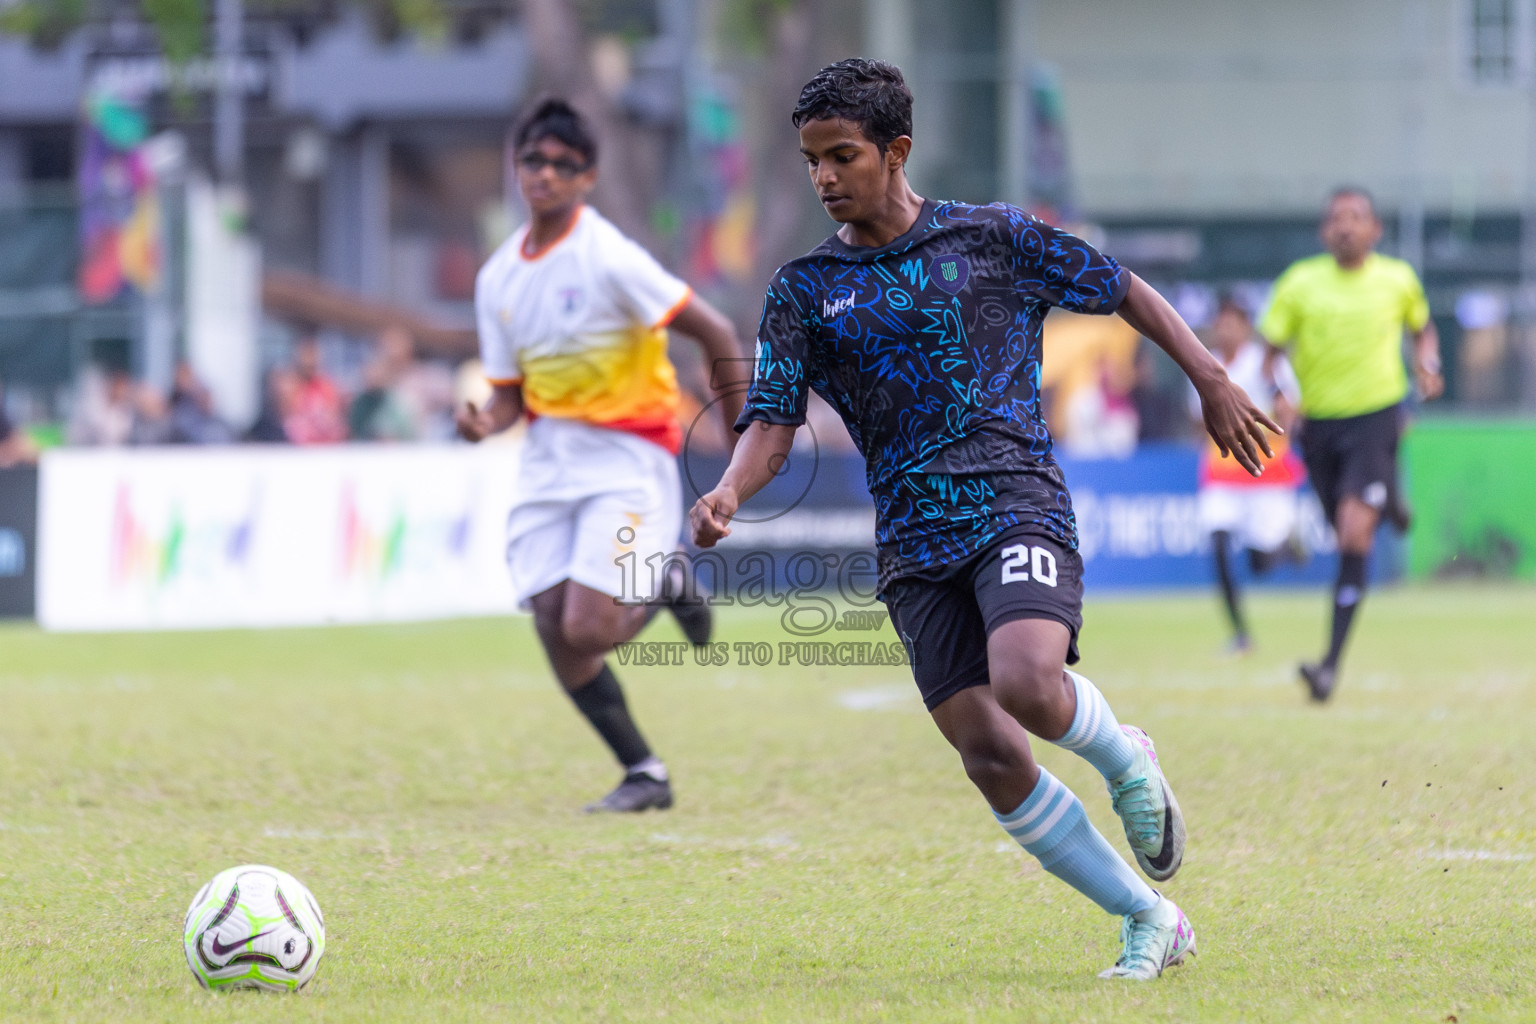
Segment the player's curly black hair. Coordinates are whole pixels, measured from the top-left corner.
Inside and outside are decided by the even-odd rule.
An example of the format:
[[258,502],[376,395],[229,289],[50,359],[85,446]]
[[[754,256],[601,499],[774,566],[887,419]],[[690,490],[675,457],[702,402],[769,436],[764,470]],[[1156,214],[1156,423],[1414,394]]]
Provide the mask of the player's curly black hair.
[[521,123],[515,137],[515,148],[520,150],[547,137],[552,137],[579,153],[589,166],[596,163],[598,150],[595,138],[582,115],[561,98],[548,98],[539,103]]
[[911,135],[913,97],[899,69],[886,61],[850,57],[824,67],[803,87],[792,115],[792,122],[797,129],[812,120],[839,119],[858,125],[862,132],[883,151],[897,136]]

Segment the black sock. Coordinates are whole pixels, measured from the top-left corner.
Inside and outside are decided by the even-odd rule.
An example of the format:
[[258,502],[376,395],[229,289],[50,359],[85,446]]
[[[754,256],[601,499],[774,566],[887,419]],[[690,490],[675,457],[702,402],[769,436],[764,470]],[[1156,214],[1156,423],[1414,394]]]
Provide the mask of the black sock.
[[1341,553],[1338,574],[1334,592],[1334,603],[1330,647],[1323,664],[1336,667],[1341,657],[1354,616],[1365,591],[1367,555]]
[[1248,562],[1250,569],[1254,575],[1263,575],[1272,569],[1279,561],[1280,553],[1276,551],[1265,551],[1249,547],[1247,551]]
[[598,674],[584,686],[570,693],[571,699],[608,745],[622,765],[629,768],[651,757],[651,751],[631,716],[622,690],[610,667],[605,662]]
[[1229,534],[1225,531],[1215,531],[1212,536],[1218,582],[1233,629],[1239,638],[1246,638],[1247,630],[1241,611],[1236,583],[1232,570],[1229,548]]
[[705,603],[701,597],[693,595],[691,601],[682,566],[672,563],[666,567],[661,583],[655,594],[645,600],[646,613],[642,624],[647,624],[664,608],[675,611],[680,607],[701,606]]

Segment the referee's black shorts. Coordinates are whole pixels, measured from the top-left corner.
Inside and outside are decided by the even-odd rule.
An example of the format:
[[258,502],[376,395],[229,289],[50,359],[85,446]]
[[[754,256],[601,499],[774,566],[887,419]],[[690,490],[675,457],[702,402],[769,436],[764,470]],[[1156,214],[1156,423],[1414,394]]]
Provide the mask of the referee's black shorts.
[[1012,620],[1042,618],[1061,622],[1070,632],[1067,664],[1078,662],[1077,637],[1082,625],[1082,561],[1078,551],[1036,526],[1020,526],[1006,532],[983,549],[959,561],[892,580],[881,594],[893,625],[904,644],[921,697],[930,711],[964,688],[990,684],[987,638],[998,627]]
[[1330,523],[1335,522],[1338,504],[1344,497],[1354,497],[1381,513],[1395,494],[1397,483],[1397,456],[1403,425],[1404,410],[1400,403],[1368,414],[1338,419],[1307,419],[1303,424],[1298,443],[1310,480]]

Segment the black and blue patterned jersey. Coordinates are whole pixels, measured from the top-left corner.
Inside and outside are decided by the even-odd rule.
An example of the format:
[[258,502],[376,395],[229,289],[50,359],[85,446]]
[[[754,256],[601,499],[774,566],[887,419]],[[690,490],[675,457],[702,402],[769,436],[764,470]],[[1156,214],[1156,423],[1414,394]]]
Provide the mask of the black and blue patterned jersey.
[[882,248],[848,246],[835,236],[777,270],[768,290],[756,343],[753,379],[737,430],[754,420],[786,425],[804,424],[809,388],[837,410],[866,461],[868,486],[875,501],[881,582],[941,566],[978,550],[1013,526],[1035,524],[1075,547],[1075,522],[1040,404],[1041,326],[1050,306],[1099,315],[1115,311],[1129,289],[1130,273],[1085,242],[1004,203],[982,206],[927,200],[912,229]]

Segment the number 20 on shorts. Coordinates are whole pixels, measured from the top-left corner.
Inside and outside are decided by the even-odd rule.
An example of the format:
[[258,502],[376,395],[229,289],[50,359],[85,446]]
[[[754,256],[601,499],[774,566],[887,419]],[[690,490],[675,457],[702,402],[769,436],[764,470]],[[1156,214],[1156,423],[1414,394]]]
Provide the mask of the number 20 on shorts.
[[1000,553],[1002,558],[1001,583],[1036,581],[1050,587],[1057,587],[1057,565],[1053,552],[1043,547],[1019,544],[1003,548]]

